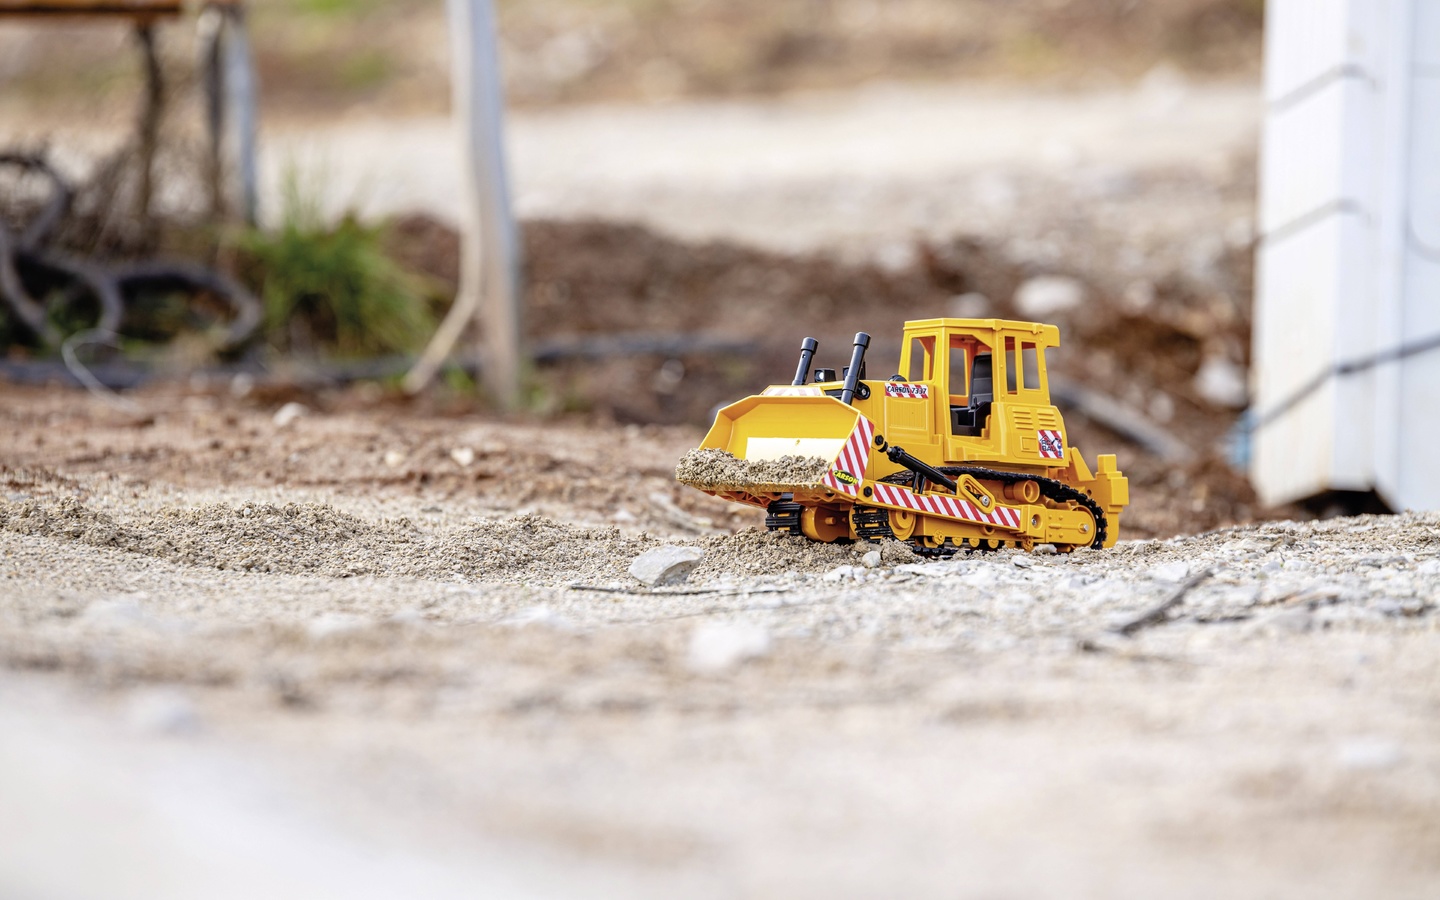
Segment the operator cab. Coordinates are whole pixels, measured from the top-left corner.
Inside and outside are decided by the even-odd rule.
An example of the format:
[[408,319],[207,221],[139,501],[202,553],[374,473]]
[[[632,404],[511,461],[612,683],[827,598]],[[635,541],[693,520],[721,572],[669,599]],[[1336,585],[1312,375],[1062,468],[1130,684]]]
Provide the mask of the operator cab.
[[1043,375],[1045,349],[1058,343],[1053,327],[998,320],[944,320],[906,323],[912,333],[902,367],[905,380],[913,382],[928,381],[935,385],[943,405],[936,409],[937,416],[948,415],[950,437],[990,439],[991,413],[997,400],[1016,406],[1048,405],[1048,386]]

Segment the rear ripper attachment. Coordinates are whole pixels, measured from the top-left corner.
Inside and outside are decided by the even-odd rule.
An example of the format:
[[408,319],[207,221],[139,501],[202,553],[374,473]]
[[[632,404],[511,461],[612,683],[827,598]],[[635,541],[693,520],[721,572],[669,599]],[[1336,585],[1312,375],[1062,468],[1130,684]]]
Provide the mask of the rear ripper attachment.
[[1060,342],[1055,326],[1006,320],[944,319],[906,322],[899,374],[886,381],[865,380],[865,357],[871,338],[857,333],[848,365],[837,378],[833,369],[811,368],[819,342],[806,337],[794,379],[722,408],[700,447],[687,453],[677,468],[677,479],[717,497],[766,509],[766,527],[824,542],[897,539],[927,555],[1052,544],[1063,551],[1113,546],[1118,538],[1120,514],[1128,503],[1128,484],[1112,455],[1100,455],[1093,473],[1077,449],[1066,442],[1063,420],[1049,399],[1044,352]]

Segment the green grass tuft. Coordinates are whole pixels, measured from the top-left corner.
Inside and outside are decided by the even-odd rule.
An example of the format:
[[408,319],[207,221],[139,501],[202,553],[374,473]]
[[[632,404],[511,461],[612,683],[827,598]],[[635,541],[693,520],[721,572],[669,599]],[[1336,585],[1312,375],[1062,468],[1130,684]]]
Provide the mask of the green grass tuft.
[[335,222],[326,222],[315,199],[303,197],[292,178],[287,186],[283,223],[276,231],[251,230],[241,239],[241,249],[251,258],[266,312],[266,337],[280,351],[324,353],[350,357],[416,351],[435,328],[425,281],[397,264],[384,250],[385,225],[365,225],[351,213]]

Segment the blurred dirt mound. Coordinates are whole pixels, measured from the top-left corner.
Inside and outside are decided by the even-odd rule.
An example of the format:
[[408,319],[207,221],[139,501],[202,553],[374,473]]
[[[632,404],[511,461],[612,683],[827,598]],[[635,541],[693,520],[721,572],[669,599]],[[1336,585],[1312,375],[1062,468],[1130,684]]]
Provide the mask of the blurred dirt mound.
[[[74,540],[89,545],[157,558],[181,565],[222,570],[330,577],[403,577],[436,580],[453,578],[547,585],[629,583],[628,566],[637,555],[661,542],[649,536],[627,536],[614,527],[584,528],[529,514],[435,531],[423,530],[407,519],[368,521],[320,503],[211,505],[189,508],[167,507],[118,520],[75,499],[66,498],[57,503],[0,500],[0,531]],[[823,572],[843,564],[858,565],[873,545],[821,545],[793,536],[750,530],[735,535],[700,539],[706,554],[695,577],[700,580],[794,572]],[[884,552],[890,563],[919,561],[906,546],[894,542]]]

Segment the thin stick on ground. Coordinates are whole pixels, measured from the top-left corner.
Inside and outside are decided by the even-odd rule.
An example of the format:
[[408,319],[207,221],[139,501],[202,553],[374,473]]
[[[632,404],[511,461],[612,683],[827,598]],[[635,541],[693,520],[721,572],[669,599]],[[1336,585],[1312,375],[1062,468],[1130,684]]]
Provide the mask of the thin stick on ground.
[[1188,593],[1213,576],[1217,571],[1214,567],[1205,569],[1186,580],[1170,595],[1160,603],[1111,628],[1113,632],[1127,637],[1147,627],[1157,625],[1165,621],[1170,610],[1182,604]]

